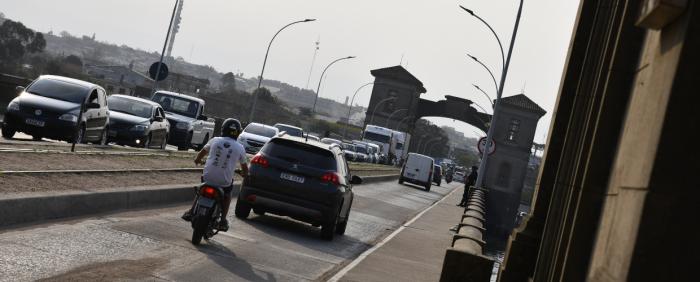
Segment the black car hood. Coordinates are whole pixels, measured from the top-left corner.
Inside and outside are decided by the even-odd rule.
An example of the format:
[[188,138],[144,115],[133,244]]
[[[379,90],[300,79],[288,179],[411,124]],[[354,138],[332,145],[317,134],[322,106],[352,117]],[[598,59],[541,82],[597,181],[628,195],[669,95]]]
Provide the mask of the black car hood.
[[37,108],[60,113],[64,113],[79,109],[80,105],[76,103],[55,99],[32,94],[28,93],[24,93],[15,99],[18,101],[21,107],[26,107]]
[[189,123],[195,120],[194,118],[189,117],[182,115],[166,111],[166,118],[171,121],[180,122],[185,122]]
[[132,125],[148,123],[149,119],[120,112],[114,111],[110,111],[110,115],[109,116],[110,122],[129,124],[134,124]]

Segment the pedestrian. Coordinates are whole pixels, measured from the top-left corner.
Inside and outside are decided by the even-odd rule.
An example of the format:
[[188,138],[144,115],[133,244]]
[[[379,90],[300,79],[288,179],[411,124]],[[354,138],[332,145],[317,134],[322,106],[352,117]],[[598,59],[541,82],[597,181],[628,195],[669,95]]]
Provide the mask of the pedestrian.
[[471,169],[471,173],[466,177],[465,182],[465,186],[463,196],[461,201],[457,206],[465,207],[467,203],[468,199],[469,188],[475,185],[477,177],[478,177],[478,167],[472,165]]

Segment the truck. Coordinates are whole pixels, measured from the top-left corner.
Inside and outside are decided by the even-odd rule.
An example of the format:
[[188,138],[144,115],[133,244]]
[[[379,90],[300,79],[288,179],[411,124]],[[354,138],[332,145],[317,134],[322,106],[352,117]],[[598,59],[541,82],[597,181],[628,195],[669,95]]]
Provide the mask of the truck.
[[394,136],[394,131],[390,129],[374,125],[367,125],[363,133],[363,141],[378,145],[382,149],[380,153],[386,156],[385,164],[389,164],[393,163],[397,155],[395,149],[395,145],[396,139]]
[[170,124],[170,132],[167,138],[167,143],[176,147],[181,151],[187,150],[191,148],[201,150],[210,138],[214,137],[214,128],[215,124],[214,119],[208,117],[204,115],[204,110],[205,104],[204,100],[194,97],[178,93],[166,91],[157,91],[151,98],[151,100],[161,105],[166,114],[166,118]]
[[409,143],[410,139],[410,134],[404,132],[398,131],[394,131],[394,150],[396,153],[395,160],[395,164],[402,164],[406,158],[408,154]]

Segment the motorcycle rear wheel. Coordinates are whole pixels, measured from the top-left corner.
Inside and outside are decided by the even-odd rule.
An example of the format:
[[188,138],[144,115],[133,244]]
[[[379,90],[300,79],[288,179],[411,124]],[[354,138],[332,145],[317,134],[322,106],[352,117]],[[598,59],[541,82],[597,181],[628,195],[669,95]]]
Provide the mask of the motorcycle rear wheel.
[[203,216],[195,215],[196,216],[192,219],[192,223],[193,231],[191,241],[193,245],[198,245],[200,244],[202,239],[206,232],[207,226],[208,228],[209,219]]

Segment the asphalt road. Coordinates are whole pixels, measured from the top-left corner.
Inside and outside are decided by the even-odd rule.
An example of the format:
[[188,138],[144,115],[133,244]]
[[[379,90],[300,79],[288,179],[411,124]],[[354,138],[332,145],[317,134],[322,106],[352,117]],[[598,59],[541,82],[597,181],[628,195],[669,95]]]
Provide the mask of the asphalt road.
[[0,232],[0,281],[29,281],[47,278],[51,281],[135,280],[166,281],[324,281],[407,221],[461,184],[455,182],[441,187],[434,186],[430,193],[413,186],[399,185],[395,181],[355,186],[355,200],[346,234],[329,242],[319,239],[319,229],[284,217],[251,215],[248,220],[242,221],[229,215],[231,229],[196,247],[190,244],[191,227],[179,218],[188,205],[151,210],[126,212],[98,217],[51,223]]

